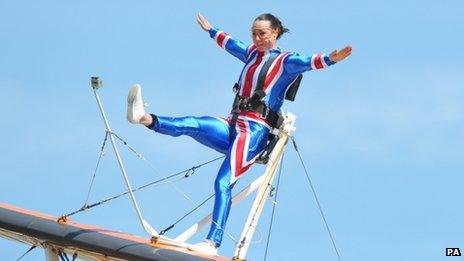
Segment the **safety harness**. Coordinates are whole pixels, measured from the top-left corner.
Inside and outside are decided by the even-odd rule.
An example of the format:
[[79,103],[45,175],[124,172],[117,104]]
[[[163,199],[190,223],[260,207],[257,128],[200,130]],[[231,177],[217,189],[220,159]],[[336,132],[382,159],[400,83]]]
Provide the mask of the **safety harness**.
[[[258,76],[257,86],[251,97],[243,97],[239,95],[240,91],[240,85],[237,83],[234,84],[233,91],[236,93],[231,112],[232,116],[230,122],[230,139],[234,138],[237,120],[242,111],[254,111],[259,113],[273,129],[279,129],[283,122],[283,116],[280,112],[276,112],[271,109],[267,103],[263,100],[267,94],[263,89],[265,80],[269,70],[272,64],[279,55],[277,54],[270,57],[264,64]],[[272,133],[271,131],[268,137],[268,143],[265,149],[258,159],[257,163],[267,163],[268,158],[278,140],[278,136]],[[287,100],[294,101],[300,84],[302,79],[303,75],[299,73],[286,89],[285,99]]]

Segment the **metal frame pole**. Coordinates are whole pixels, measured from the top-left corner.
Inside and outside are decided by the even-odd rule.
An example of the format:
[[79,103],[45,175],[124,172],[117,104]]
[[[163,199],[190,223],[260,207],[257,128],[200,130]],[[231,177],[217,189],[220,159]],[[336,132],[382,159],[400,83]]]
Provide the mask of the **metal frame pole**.
[[[175,238],[176,241],[185,242],[198,232],[204,229],[206,226],[211,224],[212,220],[212,213],[211,213],[205,217],[201,220],[189,228],[181,234]],[[232,198],[232,208],[250,195],[259,188],[259,187],[263,182],[266,176],[263,174],[255,180],[249,185],[237,194]]]
[[296,116],[290,113],[287,113],[282,127],[281,128],[279,134],[279,139],[271,155],[265,171],[265,178],[258,191],[240,238],[240,243],[237,247],[234,255],[236,260],[244,260],[252,239],[254,233],[265,203],[271,189],[273,180],[281,160],[285,146],[292,131],[295,130],[294,124]]
[[51,245],[46,244],[44,245],[45,259],[47,261],[59,261],[59,259],[58,255],[57,250],[52,247]]
[[159,236],[158,232],[154,229],[151,226],[148,222],[143,219],[141,212],[139,208],[131,187],[130,183],[117,147],[110,127],[99,96],[97,90],[102,87],[102,81],[97,77],[92,77],[91,80],[93,91],[105,125],[106,129],[109,134],[110,140],[114,151],[122,174],[124,179],[132,201],[134,207],[137,213],[139,219],[145,231],[152,236],[158,238]]

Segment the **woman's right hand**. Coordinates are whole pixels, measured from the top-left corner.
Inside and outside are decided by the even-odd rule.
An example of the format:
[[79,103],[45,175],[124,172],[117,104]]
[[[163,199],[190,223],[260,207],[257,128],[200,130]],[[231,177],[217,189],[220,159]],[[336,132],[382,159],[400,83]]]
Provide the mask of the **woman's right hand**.
[[344,59],[350,55],[351,55],[352,50],[352,46],[350,45],[345,46],[342,50],[338,51],[339,50],[335,50],[330,54],[329,59],[335,62],[338,62]]
[[208,32],[212,27],[208,20],[201,14],[199,13],[197,16],[197,21],[199,25],[200,25],[203,30]]

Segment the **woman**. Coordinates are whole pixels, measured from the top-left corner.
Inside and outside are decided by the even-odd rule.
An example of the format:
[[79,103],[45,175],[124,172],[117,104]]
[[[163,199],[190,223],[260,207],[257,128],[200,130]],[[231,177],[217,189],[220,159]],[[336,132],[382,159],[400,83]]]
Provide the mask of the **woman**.
[[182,117],[178,118],[164,117],[145,113],[139,85],[134,85],[128,94],[128,105],[127,118],[131,123],[144,125],[156,132],[173,136],[188,135],[201,143],[226,155],[215,181],[215,199],[212,224],[206,240],[196,245],[190,249],[212,255],[217,255],[217,249],[221,244],[226,223],[231,206],[231,190],[236,182],[261,154],[267,143],[269,132],[274,128],[279,128],[279,112],[288,89],[301,73],[315,69],[322,69],[342,60],[351,54],[352,46],[347,46],[339,51],[335,50],[328,56],[324,54],[318,54],[310,56],[300,55],[293,52],[285,52],[277,47],[277,41],[288,29],[284,27],[279,19],[271,14],[262,14],[255,19],[251,28],[253,44],[247,46],[231,37],[226,33],[215,28],[199,13],[196,19],[202,29],[210,34],[219,46],[240,60],[245,63],[236,87],[237,94],[233,113],[226,119],[214,117]]

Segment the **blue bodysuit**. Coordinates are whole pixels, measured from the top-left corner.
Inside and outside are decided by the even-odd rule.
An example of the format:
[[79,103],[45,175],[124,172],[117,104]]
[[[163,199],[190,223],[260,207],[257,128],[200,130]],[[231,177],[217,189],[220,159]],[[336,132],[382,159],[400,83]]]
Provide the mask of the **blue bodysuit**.
[[[207,238],[215,242],[218,248],[221,244],[226,223],[231,206],[231,190],[239,178],[255,161],[266,146],[268,135],[271,130],[270,124],[257,111],[241,111],[235,125],[235,131],[229,135],[231,116],[224,118],[206,116],[202,117],[171,117],[155,116],[153,125],[148,127],[156,132],[172,136],[187,135],[204,145],[226,155],[215,180],[215,200],[213,214],[213,221]],[[262,84],[262,89],[266,94],[264,100],[273,112],[279,112],[284,101],[285,94],[291,84],[299,74],[309,70],[325,68],[335,63],[325,54],[317,54],[310,56],[302,55],[292,52],[284,52],[278,48],[259,52],[254,44],[247,46],[241,42],[233,39],[225,32],[212,28],[208,33],[217,43],[221,47],[244,63],[238,82],[240,88],[238,94],[243,97],[251,97],[256,87],[260,73],[267,60],[274,59],[269,68]]]

